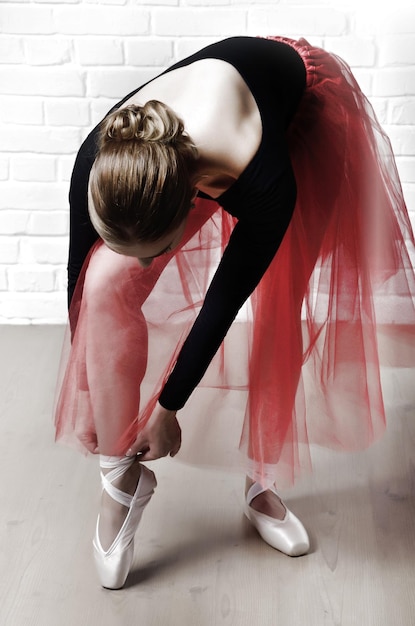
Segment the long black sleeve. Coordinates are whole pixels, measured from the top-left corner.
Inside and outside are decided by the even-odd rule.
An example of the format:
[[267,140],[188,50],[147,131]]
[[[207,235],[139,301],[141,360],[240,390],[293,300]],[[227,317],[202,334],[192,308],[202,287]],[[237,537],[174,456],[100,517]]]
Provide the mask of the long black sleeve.
[[[207,293],[201,310],[186,340],[173,370],[159,398],[162,405],[173,410],[181,408],[202,377],[241,307],[255,288],[278,250],[294,209],[296,193],[296,187],[285,140],[285,133],[300,101],[305,87],[305,68],[302,59],[292,47],[284,43],[249,37],[235,37],[211,45],[166,70],[171,71],[205,58],[222,59],[235,67],[245,81],[256,101],[261,117],[263,134],[258,152],[234,184],[217,200],[222,207],[236,217],[238,221]],[[70,248],[68,270],[68,297],[70,301],[83,263],[91,247],[98,238],[89,218],[87,204],[88,177],[97,151],[96,142],[96,128],[83,144],[77,158],[71,183]]]
[[70,214],[70,227],[68,273],[68,305],[70,304],[79,274],[90,249],[99,237],[90,220],[88,210],[88,187],[89,175],[96,153],[96,145],[97,129],[95,129],[84,142],[78,153],[72,175],[69,194]]
[[[293,116],[305,86],[305,71],[304,64],[299,55],[289,45],[257,37],[233,37],[228,39],[212,44],[168,68],[166,72],[188,65],[200,59],[212,58],[221,59],[233,65],[248,85],[258,105],[263,123],[264,141],[278,142],[280,138],[274,137],[276,128],[279,132],[282,126],[286,127]],[[89,173],[97,152],[98,126],[90,134],[81,147],[77,157],[72,177],[70,191],[70,243],[68,269],[68,302],[72,299],[73,291],[83,263],[91,247],[98,238],[89,218],[87,204],[87,194]],[[123,98],[111,111],[116,109],[142,88],[142,86]]]
[[170,410],[177,410],[183,407],[191,393],[200,381],[241,307],[256,287],[272,260],[280,244],[290,220],[295,203],[296,187],[292,169],[288,167],[276,184],[276,188],[270,190],[267,196],[261,196],[261,207],[251,206],[250,217],[242,218],[235,227],[220,263],[207,292],[202,308],[182,348],[175,366],[158,400],[162,406]]

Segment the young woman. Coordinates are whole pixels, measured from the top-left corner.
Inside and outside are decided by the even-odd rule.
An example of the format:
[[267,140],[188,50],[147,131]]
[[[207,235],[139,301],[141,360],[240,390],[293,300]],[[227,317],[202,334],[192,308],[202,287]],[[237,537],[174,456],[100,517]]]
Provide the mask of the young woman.
[[[122,100],[84,142],[77,157],[70,189],[71,229],[69,264],[69,290],[72,343],[56,411],[57,436],[101,456],[103,494],[94,543],[97,568],[103,587],[120,588],[125,582],[133,557],[135,531],[156,484],[153,472],[141,463],[180,451],[182,433],[176,415],[202,380],[215,391],[215,406],[225,402],[230,389],[246,395],[245,419],[240,437],[246,458],[246,514],[266,542],[290,556],[307,553],[310,544],[304,527],[279,499],[273,483],[295,478],[310,441],[344,450],[364,448],[382,432],[385,419],[380,383],[376,323],[401,320],[408,330],[415,321],[414,304],[415,282],[408,249],[414,242],[390,146],[348,67],[340,59],[306,43],[282,38],[233,37],[207,47],[175,65]],[[245,359],[223,346],[224,338],[242,305],[251,298]],[[207,419],[192,442],[195,447],[206,443],[210,426]],[[390,296],[385,317],[381,296],[400,293],[398,314]],[[209,408],[201,405],[185,426],[190,429]],[[228,371],[245,369],[246,383],[234,382]]]

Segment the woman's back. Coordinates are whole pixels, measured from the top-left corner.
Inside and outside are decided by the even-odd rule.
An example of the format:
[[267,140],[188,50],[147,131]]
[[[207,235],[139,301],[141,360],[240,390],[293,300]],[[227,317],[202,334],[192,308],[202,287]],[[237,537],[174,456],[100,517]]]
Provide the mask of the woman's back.
[[262,132],[261,117],[253,95],[237,70],[227,62],[216,59],[202,59],[159,76],[134,94],[123,106],[131,104],[142,105],[151,100],[158,100],[169,106],[183,120],[186,131],[191,137],[198,150],[199,155],[198,166],[203,178],[198,187],[213,197],[220,195],[236,180],[252,159],[260,144]]

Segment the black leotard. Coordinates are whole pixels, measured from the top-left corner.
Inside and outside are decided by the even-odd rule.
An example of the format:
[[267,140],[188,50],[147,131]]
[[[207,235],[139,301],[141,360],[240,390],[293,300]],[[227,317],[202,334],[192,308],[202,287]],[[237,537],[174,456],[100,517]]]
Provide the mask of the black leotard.
[[[285,131],[295,112],[306,84],[306,71],[302,59],[292,47],[284,43],[260,38],[233,37],[209,46],[169,68],[167,72],[202,59],[213,58],[223,60],[234,66],[246,83],[256,101],[262,120],[262,139],[258,150],[249,164],[232,186],[215,200],[226,210],[238,219],[218,268],[206,294],[202,308],[184,344],[174,368],[159,398],[161,405],[174,411],[182,408],[192,391],[197,386],[241,307],[257,285],[278,249],[293,212],[296,196],[296,185],[290,162],[285,139]],[[78,155],[70,190],[71,218],[71,235],[69,265],[69,297],[71,297],[76,279],[88,251],[98,236],[90,223],[86,203],[88,178],[85,174],[85,168],[91,169],[96,152],[95,135],[93,131]],[[130,93],[117,107],[129,98]]]

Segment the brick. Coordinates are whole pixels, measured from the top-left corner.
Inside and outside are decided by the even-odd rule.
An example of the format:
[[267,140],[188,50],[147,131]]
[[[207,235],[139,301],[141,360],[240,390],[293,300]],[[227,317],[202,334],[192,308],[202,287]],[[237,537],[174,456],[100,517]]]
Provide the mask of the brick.
[[91,127],[95,127],[104,117],[119,101],[120,97],[113,98],[109,98],[99,97],[91,101]]
[[370,100],[371,105],[372,105],[378,120],[381,124],[386,124],[388,121],[389,112],[388,114],[388,100],[385,98],[381,98],[371,97]]
[[25,42],[25,47],[26,61],[28,65],[57,65],[70,62],[71,60],[71,42],[66,39],[55,38],[53,39],[49,36],[41,36],[34,39],[30,39]]
[[[411,65],[415,64],[415,37],[413,33],[412,35],[402,35],[398,37],[394,36],[389,36],[382,38],[379,48],[379,66]],[[414,32],[415,30],[415,21],[414,23]]]
[[65,156],[59,157],[58,162],[58,180],[61,181],[69,182],[71,177],[75,159],[75,154],[70,156]]
[[30,235],[38,235],[42,236],[49,235],[55,235],[59,236],[68,234],[69,228],[69,215],[68,211],[34,211],[30,213],[26,229],[26,233]]
[[67,315],[65,297],[64,293],[53,292],[44,294],[30,293],[3,293],[0,302],[0,319],[5,323],[12,321],[15,323],[29,323],[33,322],[44,323],[65,323],[67,319]]
[[231,0],[208,0],[210,1],[204,0],[187,0],[186,4],[189,6],[199,7],[203,7],[210,6],[208,7],[219,6],[228,6],[231,4]]
[[362,38],[354,36],[342,36],[340,37],[326,37],[324,41],[324,48],[329,51],[341,57],[352,67],[370,67],[374,66],[376,59],[376,49],[374,41],[368,38]]
[[[415,199],[413,196],[412,198],[412,205],[407,199],[407,204],[409,216],[411,223],[412,231],[415,232]],[[410,250],[409,252],[409,257],[411,260],[413,268],[414,266],[415,268],[415,256]],[[414,207],[413,211],[412,212],[410,206]]]
[[390,117],[389,121],[393,124],[415,124],[415,102],[413,98],[399,98],[399,99],[391,101],[389,109]]
[[24,54],[23,42],[22,42],[21,38],[3,36],[0,40],[0,63],[5,64],[16,64],[23,63],[25,59]]
[[397,157],[396,161],[399,173],[402,183],[415,183],[415,155],[408,157]]
[[[32,324],[32,321],[28,319],[22,319],[15,317],[11,319],[6,318],[0,315],[0,324],[3,325],[11,325],[9,324],[18,325],[22,325],[20,326],[27,325],[25,326]],[[12,0],[15,1],[19,1],[17,0]]]
[[66,293],[68,281],[67,276],[67,271],[66,267],[63,267],[55,269],[55,289],[58,291],[64,292]]
[[24,67],[6,68],[0,68],[0,83],[4,94],[14,95],[67,96],[84,96],[84,90],[83,75],[77,70],[64,67],[58,68],[51,68],[37,67],[36,69]]
[[54,290],[55,286],[55,274],[52,268],[33,265],[19,265],[9,268],[8,273],[8,282],[10,291],[23,292],[50,292]]
[[404,197],[409,211],[411,222],[414,231],[415,233],[415,184],[409,183],[404,183],[403,186]]
[[95,66],[96,65],[122,65],[124,62],[124,53],[121,39],[115,39],[107,37],[102,38],[94,37],[96,38],[86,37],[75,42],[76,55],[79,63],[86,66],[89,65]]
[[11,124],[34,125],[38,125],[43,124],[44,119],[43,110],[43,103],[40,98],[20,97],[8,96],[2,95],[0,102],[0,118],[1,122]]
[[9,177],[9,163],[8,159],[2,158],[0,158],[0,180],[4,181],[8,179]]
[[[303,9],[303,5],[311,4],[311,2],[306,4],[305,0],[278,0],[278,2],[284,5],[288,5],[293,7],[300,11]],[[313,8],[320,6],[324,8],[329,7],[334,4],[332,0],[313,0],[312,3]],[[351,12],[347,8],[341,9],[346,13]],[[342,4],[344,5],[351,4],[351,2],[347,2]],[[269,1],[268,1],[268,4],[272,4]],[[255,4],[256,0],[254,0]]]
[[316,35],[310,34],[310,35],[307,33],[306,39],[310,45],[324,49],[324,45],[325,37],[320,37]]
[[145,39],[137,40],[133,39],[131,40],[126,40],[124,45],[126,54],[127,64],[135,66],[151,66],[166,67],[172,63],[174,58],[174,49],[172,40],[151,40]]
[[26,211],[22,211],[0,210],[0,233],[3,235],[15,235],[24,234],[26,231],[30,213]]
[[190,31],[193,36],[227,36],[238,35],[246,31],[246,18],[247,14],[245,10],[233,9],[201,9],[197,11],[181,7],[174,9],[155,9],[153,13],[153,31],[155,35],[174,36],[187,35]]
[[55,13],[55,24],[58,32],[64,34],[97,35],[126,36],[130,35],[135,36],[149,32],[150,22],[150,15],[149,11],[137,8],[124,7],[92,6],[58,7],[56,4]]
[[398,6],[391,4],[391,8],[388,10],[384,9],[378,14],[376,23],[378,32],[386,34],[394,33],[395,35],[402,34],[413,34],[415,30],[414,26],[415,22],[415,8],[400,6],[403,3],[398,3]]
[[[238,0],[238,5],[247,5],[247,9],[249,4],[250,5],[262,5],[260,4],[266,5],[270,5],[272,1],[268,0]],[[281,1],[282,0],[277,0],[274,4]],[[283,34],[281,33],[273,33],[276,34]]]
[[382,69],[377,71],[374,77],[373,93],[377,96],[400,96],[404,93],[406,96],[415,95],[415,69],[413,68],[404,69],[398,68],[393,69]]
[[415,154],[415,127],[411,126],[384,126],[385,129],[391,141],[394,153],[397,156],[410,156]]
[[[145,0],[145,4],[151,6],[149,5],[156,6],[179,6],[179,4],[183,3],[183,0]],[[211,0],[206,0],[208,1],[204,4],[209,4]],[[188,4],[187,0],[186,1]]]
[[12,184],[4,183],[0,184],[0,202],[3,208],[8,209],[21,209],[32,210],[36,209],[45,210],[45,209],[64,210],[67,208],[67,185],[60,183],[34,183],[22,182],[18,184]]
[[7,270],[7,266],[0,266],[0,291],[7,291],[8,289]]
[[176,53],[175,57],[177,61],[185,58],[196,52],[201,49],[213,43],[217,40],[217,37],[201,38],[189,38],[184,36],[179,39],[176,44]]
[[306,8],[305,6],[298,8],[278,5],[269,8],[255,7],[250,10],[248,18],[248,27],[250,31],[259,34],[266,34],[273,33],[282,34],[290,36],[319,35],[326,35],[335,36],[347,34],[348,25],[346,16],[343,12],[330,8],[314,7]]
[[[77,4],[82,0],[59,0],[59,3],[62,4]],[[55,3],[55,0],[33,0],[33,2],[40,4],[50,4]],[[26,0],[21,0],[23,1],[28,1]],[[19,1],[21,1],[20,0],[16,0]]]
[[84,99],[52,98],[45,99],[45,123],[52,126],[86,126],[90,125],[90,106],[88,100]]
[[0,19],[1,29],[3,33],[20,34],[32,34],[36,35],[43,34],[50,34],[54,32],[53,15],[52,9],[48,7],[30,6],[26,2],[24,6],[11,6],[7,3],[6,5],[0,6]]
[[[413,71],[415,67],[414,10],[398,11],[394,4],[387,13],[382,5],[369,11],[366,29],[360,16],[362,3],[352,7],[344,3],[337,12],[327,0],[315,0],[308,5],[300,0],[133,0],[9,0],[0,8],[0,90],[6,93],[0,100],[0,120],[3,124],[0,161],[0,204],[11,207],[0,212],[0,323],[66,322],[66,271],[68,216],[67,193],[75,155],[83,138],[119,99],[175,61],[222,37],[234,34],[260,34],[258,22],[264,27],[262,34],[273,32],[294,36],[304,36],[312,43],[339,54],[351,66],[362,89],[369,96],[378,117],[391,137],[397,156],[397,163],[413,225],[415,220],[415,160]],[[43,14],[46,9],[53,22],[40,24],[34,16]],[[36,32],[31,33],[26,14],[36,23]],[[12,15],[3,29],[6,8]],[[268,21],[257,21],[261,13],[271,17]],[[17,15],[19,20],[16,31],[10,28]],[[25,50],[29,67],[21,66]],[[139,24],[130,17],[145,15]],[[8,180],[9,176],[19,180],[20,185]]]
[[19,240],[14,236],[6,236],[2,235],[2,231],[0,229],[0,264],[8,264],[17,263],[19,255]]
[[107,97],[121,99],[130,92],[137,88],[142,84],[157,75],[158,71],[153,68],[149,69],[134,69],[121,68],[117,69],[92,70],[88,73],[87,82],[87,95],[94,97]]
[[[84,1],[88,4],[99,4],[118,5],[125,5],[127,1],[128,0],[86,0]],[[147,0],[146,0],[145,4],[148,4]]]
[[57,127],[53,128],[41,127],[20,127],[16,125],[9,125],[2,129],[2,150],[12,152],[29,152],[51,154],[71,154],[78,150],[81,143],[81,136],[79,128],[61,128]]
[[365,95],[369,98],[373,95],[373,81],[374,71],[363,68],[353,68],[353,74],[355,78],[358,83],[360,88]]
[[[87,138],[90,132],[90,129],[85,128],[83,131],[82,136],[82,140],[78,147],[78,149],[79,149],[84,140]],[[75,154],[74,156],[76,156]]]
[[36,155],[38,156],[22,156],[12,157],[11,162],[11,178],[17,181],[34,181],[53,182],[56,178],[56,158],[51,156]]
[[29,264],[66,264],[68,253],[68,242],[66,237],[58,237],[54,236],[44,237],[22,237],[20,241],[20,249],[19,262]]

